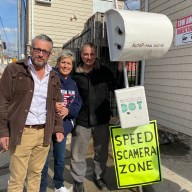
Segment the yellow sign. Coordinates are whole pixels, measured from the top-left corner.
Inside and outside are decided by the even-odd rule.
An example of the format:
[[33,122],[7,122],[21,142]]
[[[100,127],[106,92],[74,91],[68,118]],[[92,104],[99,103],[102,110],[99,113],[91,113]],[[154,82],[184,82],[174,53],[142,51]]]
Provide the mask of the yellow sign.
[[146,185],[162,181],[161,175],[160,156],[156,121],[151,121],[150,124],[142,126],[131,128],[123,129],[119,126],[111,126],[110,129],[111,140],[114,159],[115,168],[116,172],[117,184],[118,188],[125,188],[134,187],[142,185]]

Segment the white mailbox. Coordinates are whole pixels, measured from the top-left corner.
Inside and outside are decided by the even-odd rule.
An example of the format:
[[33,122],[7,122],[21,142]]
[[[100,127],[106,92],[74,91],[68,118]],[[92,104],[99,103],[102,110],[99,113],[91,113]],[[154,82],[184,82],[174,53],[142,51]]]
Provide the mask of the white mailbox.
[[147,105],[144,87],[142,86],[135,86],[137,87],[126,88],[115,90],[115,94],[117,103],[118,110],[121,126],[123,128],[128,128],[135,127],[147,124],[149,124],[149,118]]
[[105,19],[107,27],[108,45],[109,45],[110,59],[112,61],[137,61],[147,59],[151,59],[160,57],[167,52],[170,47],[172,43],[173,35],[173,28],[172,23],[166,15],[155,13],[144,12],[136,11],[123,10],[109,9],[105,14]]

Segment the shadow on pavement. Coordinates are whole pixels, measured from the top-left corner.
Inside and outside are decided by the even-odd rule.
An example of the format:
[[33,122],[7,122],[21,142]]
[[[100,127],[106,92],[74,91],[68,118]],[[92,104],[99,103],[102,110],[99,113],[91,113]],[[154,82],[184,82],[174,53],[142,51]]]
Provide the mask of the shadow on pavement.
[[181,141],[178,140],[177,142],[171,143],[160,145],[160,151],[162,155],[170,155],[175,156],[179,157],[177,156],[182,156],[182,157],[189,153],[190,149],[190,147]]
[[[145,192],[162,192],[160,191],[165,192],[191,192],[185,189],[181,189],[181,187],[176,183],[172,181],[167,179],[163,179],[163,183],[159,183],[149,186],[144,186],[143,189],[147,191]],[[165,191],[170,189],[166,188],[168,189],[166,189],[161,185],[167,186],[171,186],[171,190],[173,191]],[[155,186],[155,191],[154,189]]]

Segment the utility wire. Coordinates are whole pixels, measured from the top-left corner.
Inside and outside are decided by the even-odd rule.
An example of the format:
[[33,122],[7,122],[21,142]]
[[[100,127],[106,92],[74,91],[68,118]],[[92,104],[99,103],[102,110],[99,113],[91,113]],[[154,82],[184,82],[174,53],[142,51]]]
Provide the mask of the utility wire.
[[[124,3],[126,6],[128,10],[134,10],[128,6],[128,3],[130,3],[134,1],[132,0],[126,2],[125,0]],[[139,9],[134,9],[137,10]]]
[[130,10],[131,10],[126,2],[124,0],[124,3],[129,11]]
[[7,35],[4,28],[3,22],[1,17],[0,15],[1,26],[2,24],[3,31],[5,35],[7,42],[9,42],[8,37],[7,39]]

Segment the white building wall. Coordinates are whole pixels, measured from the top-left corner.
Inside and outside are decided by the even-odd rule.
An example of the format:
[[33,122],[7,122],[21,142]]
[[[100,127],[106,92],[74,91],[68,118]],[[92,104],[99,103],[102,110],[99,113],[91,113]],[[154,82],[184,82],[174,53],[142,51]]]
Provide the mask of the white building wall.
[[[31,0],[28,6],[29,22],[28,20],[29,29],[28,33],[29,41],[29,45],[32,38],[38,34],[44,33],[52,38],[54,42],[54,47],[59,47],[61,48],[63,44],[82,31],[84,27],[84,24],[88,18],[92,15],[93,9],[93,5],[92,0],[78,0],[80,1],[73,0],[67,1],[69,0],[52,0],[52,4],[40,3],[35,0]],[[32,36],[32,30],[33,32],[33,37]],[[73,17],[76,16],[76,18]]]
[[[158,123],[164,126],[169,127],[175,130],[191,136],[192,136],[192,44],[187,45],[183,46],[175,46],[175,34],[172,45],[170,49],[162,58],[148,61],[146,61],[145,76],[145,87],[148,106],[150,117],[151,120],[156,119]],[[192,14],[192,0],[149,0],[149,12],[160,13],[164,14],[168,16],[172,22],[174,29],[174,33],[175,33],[176,19]],[[144,10],[144,4],[145,0],[142,0],[142,10]]]
[[[52,38],[54,42],[54,47],[62,47],[64,43],[65,43],[75,36],[81,33],[87,20],[96,12],[101,11],[105,12],[108,9],[114,6],[113,0],[77,0],[79,1],[73,0],[52,0],[52,4],[41,3],[36,0],[28,1],[28,9],[27,7],[28,15],[28,44],[30,44],[32,38],[37,35],[42,33],[46,34]],[[122,9],[123,2],[119,1],[119,9]],[[77,17],[74,20],[74,14]]]

